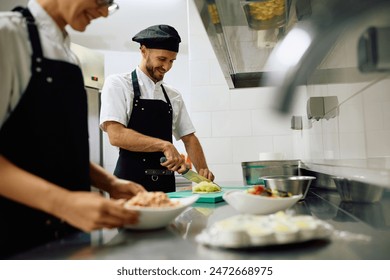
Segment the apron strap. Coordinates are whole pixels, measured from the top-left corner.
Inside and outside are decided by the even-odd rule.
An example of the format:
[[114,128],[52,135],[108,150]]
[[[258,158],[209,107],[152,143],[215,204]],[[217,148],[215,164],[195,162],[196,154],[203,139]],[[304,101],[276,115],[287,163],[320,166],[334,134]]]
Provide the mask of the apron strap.
[[165,89],[161,83],[161,87],[163,91],[165,98],[170,108],[170,111],[173,111],[170,100],[167,94]]
[[137,76],[136,71],[137,70],[133,70],[131,74],[132,76],[132,82],[134,93],[134,97],[138,99],[140,98],[141,94],[139,85]]
[[42,62],[43,56],[43,54],[39,36],[39,33],[37,27],[35,23],[35,20],[28,8],[18,7],[17,7],[12,10],[18,12],[19,12],[23,15],[26,20],[29,36],[30,41],[32,46],[33,53],[32,58],[32,62],[31,66],[33,73],[36,72],[40,72],[41,70],[40,66],[38,65]]
[[[134,99],[140,99],[141,95],[140,87],[138,82],[138,78],[136,72],[136,70],[133,70],[131,74],[132,78],[132,84],[134,92]],[[161,87],[163,91],[164,96],[168,105],[169,105],[171,112],[172,110],[172,108],[170,100],[167,94],[165,89],[161,83]],[[134,103],[135,105],[135,102]]]

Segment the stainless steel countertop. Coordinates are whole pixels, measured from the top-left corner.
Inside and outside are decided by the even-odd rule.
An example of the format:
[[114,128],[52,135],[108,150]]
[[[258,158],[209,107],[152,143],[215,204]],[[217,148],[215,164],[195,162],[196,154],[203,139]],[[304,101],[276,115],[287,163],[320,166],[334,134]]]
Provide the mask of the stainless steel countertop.
[[[48,244],[15,257],[15,259],[107,259],[116,260],[135,259],[139,260],[160,259],[171,260],[184,259],[231,259],[265,259],[269,260],[276,259],[288,260],[303,259],[323,260],[332,259],[362,259],[366,260],[375,259],[390,259],[390,191],[386,192],[380,202],[372,204],[357,204],[341,202],[338,193],[334,190],[311,188],[305,201],[300,202],[293,207],[296,213],[312,215],[327,222],[336,230],[329,241],[313,241],[297,244],[283,245],[245,249],[229,249],[212,248],[197,244],[194,239],[202,229],[216,221],[238,214],[233,208],[224,202],[214,204],[198,203],[184,212],[168,227],[164,229],[146,231],[112,230],[97,231],[90,234],[80,234],[61,241]],[[28,237],[28,229],[25,236]]]

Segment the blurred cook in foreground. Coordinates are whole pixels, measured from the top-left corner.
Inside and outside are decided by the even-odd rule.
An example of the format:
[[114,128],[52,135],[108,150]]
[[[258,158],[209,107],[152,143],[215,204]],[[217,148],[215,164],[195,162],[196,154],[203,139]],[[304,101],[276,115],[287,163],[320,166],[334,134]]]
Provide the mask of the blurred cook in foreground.
[[89,23],[96,18],[109,16],[109,9],[119,8],[113,1],[81,0],[30,0],[26,8],[19,8],[12,12],[0,12],[0,218],[1,222],[0,239],[0,258],[8,258],[14,254],[79,231],[89,231],[97,229],[120,227],[128,223],[137,223],[138,213],[124,208],[120,200],[111,200],[89,190],[91,185],[108,192],[112,198],[129,198],[141,191],[145,191],[141,185],[117,178],[89,160],[87,112],[87,102],[81,70],[76,57],[70,50],[70,40],[65,28],[68,24],[77,31],[84,31]]
[[[102,130],[108,133],[110,143],[114,146],[119,147],[119,157],[114,174],[119,177],[141,183],[148,191],[161,191],[168,192],[175,191],[175,184],[174,171],[181,173],[186,170],[185,161],[172,143],[172,136],[183,141],[188,155],[199,174],[213,181],[215,176],[208,168],[201,145],[195,134],[195,130],[185,106],[182,96],[177,90],[163,81],[164,76],[171,68],[177,56],[181,39],[176,29],[168,25],[155,25],[142,30],[131,39],[140,44],[141,63],[134,71],[109,76],[105,81],[102,91],[102,101],[100,122]],[[167,161],[161,164],[159,159],[165,155]]]

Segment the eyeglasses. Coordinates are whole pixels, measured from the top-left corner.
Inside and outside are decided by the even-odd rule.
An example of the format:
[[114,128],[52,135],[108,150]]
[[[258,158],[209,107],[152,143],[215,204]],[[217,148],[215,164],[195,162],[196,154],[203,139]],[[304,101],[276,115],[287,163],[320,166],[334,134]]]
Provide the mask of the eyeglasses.
[[108,7],[108,14],[111,15],[119,9],[119,5],[115,3],[114,4],[114,0],[97,0],[97,4],[101,7],[104,6]]

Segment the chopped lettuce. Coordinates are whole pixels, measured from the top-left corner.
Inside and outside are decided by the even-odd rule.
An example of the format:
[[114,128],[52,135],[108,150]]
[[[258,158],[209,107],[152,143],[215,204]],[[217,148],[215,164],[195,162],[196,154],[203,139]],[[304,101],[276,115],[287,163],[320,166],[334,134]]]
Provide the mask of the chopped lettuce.
[[216,192],[221,191],[221,188],[215,184],[211,182],[208,182],[204,181],[192,187],[193,192]]

